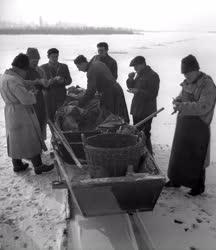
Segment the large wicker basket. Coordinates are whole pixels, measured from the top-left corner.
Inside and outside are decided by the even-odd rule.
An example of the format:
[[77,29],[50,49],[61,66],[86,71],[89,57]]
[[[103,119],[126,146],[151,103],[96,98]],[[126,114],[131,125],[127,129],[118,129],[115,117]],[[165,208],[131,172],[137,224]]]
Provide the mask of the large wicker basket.
[[133,165],[135,173],[138,169],[139,161],[142,154],[144,146],[142,142],[138,141],[138,137],[133,135],[117,134],[99,134],[101,135],[92,136],[88,138],[83,137],[84,149],[86,156],[87,162],[89,166],[90,172],[90,176],[93,178],[103,177],[124,176],[126,172],[129,165]]

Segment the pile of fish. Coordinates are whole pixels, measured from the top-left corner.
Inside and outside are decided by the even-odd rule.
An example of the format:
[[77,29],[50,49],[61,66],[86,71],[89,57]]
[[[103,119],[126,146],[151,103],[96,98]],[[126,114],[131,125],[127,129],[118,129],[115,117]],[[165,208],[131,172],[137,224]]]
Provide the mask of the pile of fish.
[[106,119],[106,117],[110,115],[110,113],[100,107],[100,98],[96,95],[87,105],[82,108],[78,106],[78,99],[84,95],[86,90],[76,86],[77,87],[72,87],[68,89],[68,91],[65,103],[57,110],[55,118],[55,122],[59,127],[63,131],[91,131],[96,129],[98,125]]

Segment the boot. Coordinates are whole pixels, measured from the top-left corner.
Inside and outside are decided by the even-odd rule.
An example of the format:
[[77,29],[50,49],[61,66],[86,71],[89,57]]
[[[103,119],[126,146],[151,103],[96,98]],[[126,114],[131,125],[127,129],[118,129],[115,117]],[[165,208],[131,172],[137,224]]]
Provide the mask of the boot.
[[205,188],[203,187],[199,187],[201,188],[193,188],[187,193],[192,196],[196,196],[202,194],[205,190]]
[[21,159],[12,159],[13,167],[13,171],[16,172],[20,172],[24,171],[28,168],[29,164],[27,163],[23,163]]
[[48,165],[43,164],[41,165],[40,165],[36,167],[34,167],[35,174],[39,174],[37,175],[44,173],[42,172],[47,172],[51,171],[54,167],[54,164]]

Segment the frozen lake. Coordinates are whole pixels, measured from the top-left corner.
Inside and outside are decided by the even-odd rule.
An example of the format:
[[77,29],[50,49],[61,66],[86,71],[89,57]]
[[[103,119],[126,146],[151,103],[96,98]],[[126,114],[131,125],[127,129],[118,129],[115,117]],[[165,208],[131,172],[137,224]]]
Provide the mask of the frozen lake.
[[[60,52],[60,61],[68,64],[73,81],[72,85],[78,85],[86,87],[86,79],[85,74],[78,71],[73,63],[73,59],[80,54],[84,54],[87,58],[91,58],[96,52],[96,43],[103,41],[109,42],[110,50],[110,54],[117,60],[119,69],[119,75],[118,80],[124,90],[129,109],[131,103],[132,95],[126,92],[126,81],[128,73],[132,70],[129,66],[130,61],[134,56],[141,55],[145,57],[147,62],[159,75],[161,80],[158,101],[158,108],[165,107],[165,111],[161,113],[154,119],[152,133],[152,139],[154,144],[166,144],[171,145],[174,132],[176,115],[171,116],[172,108],[172,97],[174,97],[179,93],[180,89],[179,85],[184,78],[180,73],[180,65],[181,59],[189,54],[194,54],[197,58],[200,64],[201,70],[210,75],[216,82],[216,51],[215,47],[216,41],[216,34],[204,33],[162,32],[149,33],[142,34],[140,35],[84,35],[80,36],[60,35],[0,35],[0,74],[2,74],[6,68],[9,68],[14,56],[21,52],[26,52],[27,47],[37,47],[41,55],[40,64],[47,62],[47,58],[46,53],[49,48],[54,47],[58,48]],[[4,137],[4,127],[3,104],[0,98],[0,136]],[[216,147],[215,117],[212,124],[212,154]],[[5,146],[5,140],[1,140],[1,146]],[[216,156],[212,155],[211,160],[216,160]]]

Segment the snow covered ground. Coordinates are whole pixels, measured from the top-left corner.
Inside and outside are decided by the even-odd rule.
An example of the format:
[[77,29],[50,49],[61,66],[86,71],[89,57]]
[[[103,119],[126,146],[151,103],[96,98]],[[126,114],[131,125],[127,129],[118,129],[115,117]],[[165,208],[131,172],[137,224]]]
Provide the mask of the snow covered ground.
[[[0,36],[0,74],[9,67],[14,56],[20,52],[25,52],[28,47],[38,47],[41,54],[41,63],[46,62],[46,50],[51,47],[57,47],[60,51],[60,60],[68,64],[72,75],[74,85],[78,84],[82,86],[86,85],[85,75],[77,71],[72,60],[77,54],[83,54],[90,58],[95,53],[97,42],[104,41],[109,42],[111,55],[116,58],[119,64],[119,82],[126,91],[125,81],[131,69],[128,65],[131,59],[137,55],[144,55],[147,61],[160,75],[161,83],[157,106],[167,108],[153,121],[152,138],[154,144],[157,162],[162,171],[166,174],[170,151],[175,125],[175,116],[171,116],[172,109],[171,98],[177,95],[180,89],[179,84],[183,78],[180,72],[180,62],[181,58],[191,53],[197,56],[202,70],[212,76],[216,82],[216,73],[215,69],[216,53],[215,47],[216,41],[216,35],[204,33],[146,33],[148,34],[129,36],[125,35],[107,36]],[[62,234],[65,224],[65,197],[63,191],[52,191],[51,182],[56,179],[56,172],[35,176],[31,168],[23,174],[17,174],[13,173],[10,160],[7,156],[4,124],[3,105],[2,99],[0,98],[0,233],[0,250],[39,249],[59,249]],[[216,157],[215,153],[216,143],[216,125],[214,117],[212,125],[212,144],[211,148],[212,154],[212,165],[207,169],[206,193],[198,197],[188,197],[186,188],[176,189],[164,189],[153,212],[144,213],[140,214],[158,250],[216,250]],[[111,237],[111,242],[107,236],[101,236],[99,231],[89,228],[83,230],[83,242],[85,249],[102,250],[110,249],[119,250],[131,249],[129,244],[123,248],[114,246],[120,239],[113,233]],[[125,91],[128,107],[130,106],[132,96]],[[98,249],[92,245],[97,241]],[[45,160],[49,160],[49,155],[45,155]]]

